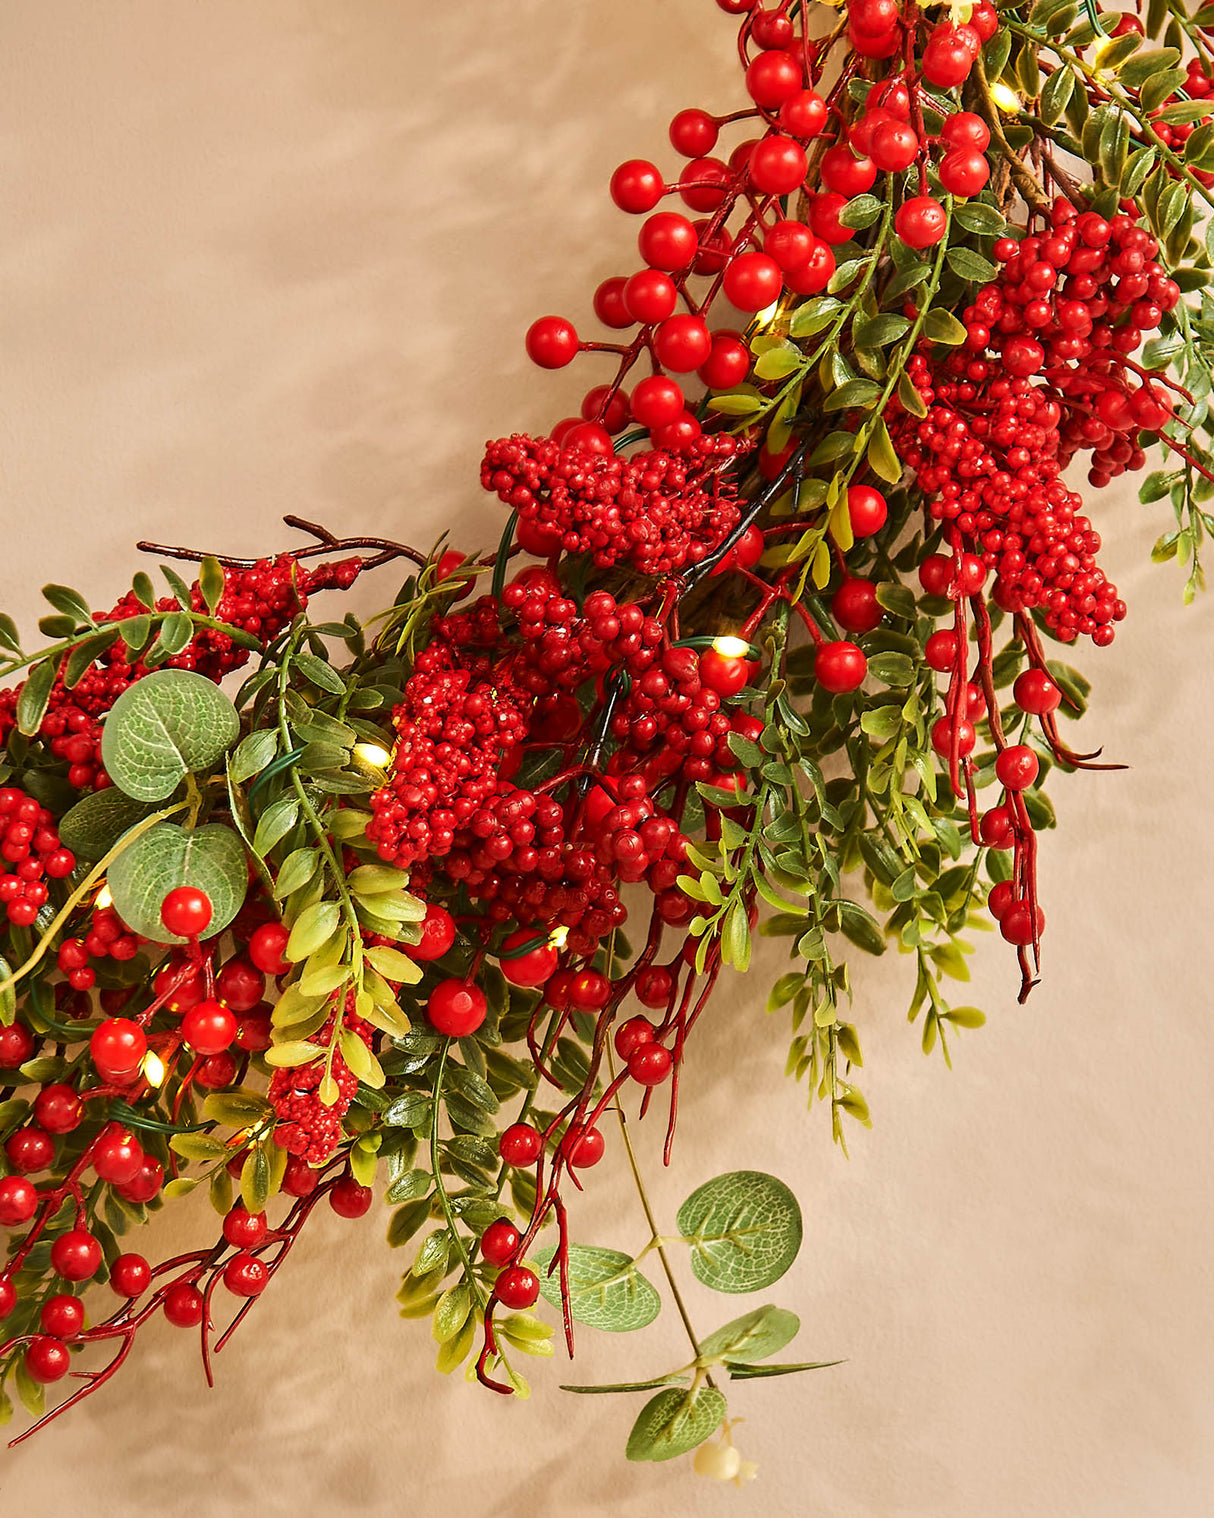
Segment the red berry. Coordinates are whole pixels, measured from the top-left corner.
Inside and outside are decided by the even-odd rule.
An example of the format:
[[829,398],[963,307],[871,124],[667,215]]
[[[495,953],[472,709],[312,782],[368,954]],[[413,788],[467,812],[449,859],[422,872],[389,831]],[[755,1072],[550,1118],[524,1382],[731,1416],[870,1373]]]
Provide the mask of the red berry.
[[100,1179],[114,1185],[127,1185],[139,1174],[145,1159],[144,1151],[135,1136],[128,1130],[117,1125],[111,1125],[99,1137],[94,1146],[92,1156],[93,1168]]
[[832,597],[831,610],[835,621],[846,630],[858,634],[863,634],[874,630],[882,620],[884,613],[877,601],[875,583],[864,579],[847,578]]
[[126,1200],[139,1204],[145,1203],[157,1196],[163,1184],[164,1178],[163,1165],[153,1157],[145,1155],[141,1168],[132,1180],[121,1185],[117,1189]]
[[277,977],[287,973],[291,964],[283,957],[290,932],[282,922],[268,922],[255,929],[249,940],[248,955],[254,966],[265,974]]
[[203,1295],[192,1283],[179,1281],[167,1288],[163,1301],[163,1310],[168,1321],[175,1326],[183,1328],[194,1327],[201,1323],[205,1305]]
[[9,1164],[20,1174],[29,1174],[48,1168],[54,1159],[54,1143],[47,1134],[37,1127],[29,1126],[17,1130],[5,1141],[5,1151]]
[[767,137],[755,145],[750,154],[749,171],[753,183],[761,193],[781,196],[790,194],[798,188],[804,180],[807,172],[807,159],[804,149],[793,138],[776,135]]
[[147,1050],[147,1039],[141,1027],[130,1019],[112,1018],[101,1023],[93,1033],[90,1040],[90,1053],[99,1074],[103,1080],[112,1084],[123,1085],[133,1082],[138,1076],[140,1065]]
[[931,196],[919,196],[904,202],[895,214],[894,223],[896,233],[909,247],[920,249],[935,245],[941,241],[947,229],[947,215],[942,205]]
[[828,108],[825,100],[813,90],[798,90],[785,99],[779,109],[778,118],[781,127],[795,136],[804,139],[814,137],[820,133],[827,120]]
[[657,1043],[645,1043],[636,1048],[628,1058],[629,1075],[640,1084],[649,1087],[661,1084],[671,1072],[672,1058],[669,1050]]
[[875,182],[877,171],[876,165],[867,157],[857,157],[848,146],[841,144],[828,150],[823,156],[820,166],[821,181],[829,190],[849,199],[870,190]]
[[370,1187],[361,1185],[348,1173],[340,1177],[329,1194],[329,1202],[333,1211],[342,1218],[355,1219],[364,1216],[372,1206],[374,1194]]
[[944,122],[941,131],[941,136],[951,149],[963,148],[984,153],[990,141],[990,132],[984,120],[974,113],[963,111],[951,114]]
[[228,1049],[235,1039],[237,1030],[237,1021],[235,1015],[218,1001],[209,1000],[201,1002],[187,1013],[182,1021],[181,1028],[184,1039],[197,1053],[205,1056],[221,1053]]
[[685,396],[678,384],[664,376],[656,375],[643,380],[634,388],[632,399],[633,415],[639,424],[652,432],[673,422],[683,414],[685,407]]
[[207,894],[198,888],[187,886],[180,886],[169,891],[162,902],[160,913],[161,921],[167,932],[180,938],[191,938],[200,936],[212,921],[212,904]]
[[0,1274],[0,1321],[8,1316],[15,1308],[17,1301],[17,1294],[9,1276]]
[[1003,849],[1012,847],[1014,840],[1014,829],[1011,815],[1007,807],[994,807],[981,818],[980,833],[983,843],[992,848]]
[[102,1262],[102,1249],[97,1239],[85,1230],[76,1228],[63,1235],[54,1242],[51,1251],[51,1266],[57,1274],[70,1281],[81,1281],[94,1277]]
[[670,123],[669,134],[671,143],[677,152],[688,158],[698,158],[712,151],[718,139],[719,129],[713,117],[703,110],[685,109],[677,114]]
[[224,1219],[222,1231],[227,1242],[237,1249],[249,1249],[254,1248],[263,1242],[267,1233],[267,1225],[264,1212],[250,1213],[242,1204],[237,1204],[229,1210]]
[[261,1001],[267,984],[263,973],[242,957],[228,962],[219,973],[216,983],[217,996],[233,1011],[238,1013],[249,1011]]
[[431,991],[426,1008],[427,1019],[437,1032],[449,1037],[464,1037],[476,1031],[484,1022],[487,1011],[487,1000],[478,987],[465,981],[453,978],[441,982]]
[[[946,758],[950,754],[953,729],[948,717],[941,717],[933,726],[931,733],[931,742],[935,752]],[[972,753],[976,740],[976,734],[972,724],[967,718],[957,717],[956,724],[958,741],[957,750],[959,757],[963,758]]]
[[691,222],[680,213],[667,211],[650,216],[642,226],[638,239],[638,247],[643,261],[654,268],[669,271],[683,269],[691,263],[698,246],[698,236]]
[[301,1156],[290,1155],[287,1161],[282,1184],[282,1189],[286,1194],[298,1198],[309,1196],[315,1191],[319,1181],[319,1174]]
[[1027,900],[1013,900],[1007,906],[999,919],[1001,933],[1006,941],[1021,947],[1031,944],[1034,940],[1034,926],[1038,940],[1042,935],[1045,924],[1044,914],[1040,906],[1033,913]]
[[238,1020],[236,1043],[241,1050],[250,1053],[262,1052],[271,1047],[273,1040],[273,1030],[269,1010],[263,1002],[260,1008],[244,1014]]
[[539,1131],[530,1125],[519,1122],[511,1125],[501,1134],[498,1147],[501,1158],[508,1164],[515,1167],[525,1167],[535,1163],[543,1149],[543,1138]]
[[545,316],[534,322],[528,330],[525,341],[526,351],[531,360],[540,367],[554,369],[566,366],[576,357],[579,347],[578,335],[571,322],[556,316]]
[[624,302],[630,314],[638,323],[649,324],[660,322],[673,315],[677,305],[677,288],[669,274],[656,269],[646,268],[630,277],[624,287]]
[[613,173],[610,183],[611,198],[619,208],[631,214],[643,214],[651,210],[659,203],[665,187],[661,173],[652,163],[638,158],[621,164]]
[[265,1263],[253,1255],[242,1253],[235,1256],[224,1269],[223,1278],[225,1288],[234,1295],[247,1298],[259,1296],[263,1292],[269,1281],[269,1272]]
[[638,974],[635,987],[637,996],[644,1006],[655,1009],[664,1009],[668,1007],[674,987],[674,977],[666,967],[648,966]]
[[575,1125],[569,1128],[562,1142],[562,1150],[569,1164],[578,1168],[586,1168],[594,1165],[601,1159],[605,1149],[605,1140],[598,1128]]
[[488,1263],[497,1266],[503,1265],[513,1257],[518,1248],[521,1238],[520,1230],[508,1219],[502,1218],[488,1225],[481,1237],[481,1253]]
[[43,1087],[34,1101],[33,1116],[39,1126],[50,1133],[63,1134],[73,1131],[80,1123],[83,1112],[82,1103],[72,1088],[64,1084],[54,1084]]
[[59,1294],[49,1298],[42,1307],[40,1314],[40,1323],[43,1333],[61,1339],[74,1337],[81,1331],[84,1321],[84,1306],[78,1298],[65,1294]]
[[118,1295],[132,1299],[141,1295],[147,1290],[151,1280],[151,1267],[145,1257],[136,1253],[126,1253],[119,1256],[114,1262],[110,1272],[110,1285]]
[[626,281],[621,275],[604,280],[596,289],[593,299],[593,307],[596,316],[604,325],[619,329],[633,325],[633,320],[623,301],[623,292]]
[[[511,983],[523,987],[532,987],[544,984],[556,970],[558,962],[558,950],[549,943],[540,930],[533,928],[521,928],[507,937],[503,942],[499,954],[499,961],[503,973]],[[541,943],[523,953],[518,952],[522,946],[535,941],[539,936]]]
[[698,672],[701,683],[722,696],[733,696],[744,688],[750,678],[750,663],[745,656],[723,653],[711,647],[700,653],[698,664]]
[[606,1006],[611,996],[611,983],[605,975],[593,969],[583,969],[573,977],[569,990],[569,1000],[576,1010],[592,1013],[600,1011]]
[[718,332],[713,334],[709,355],[697,372],[699,377],[708,388],[722,390],[731,388],[743,382],[750,371],[752,357],[746,345],[730,333]]
[[30,1059],[34,1049],[34,1040],[28,1029],[24,1025],[15,1022],[0,1029],[0,1069],[6,1070],[15,1069]]
[[[196,967],[177,960],[169,959],[158,972],[153,983],[153,991],[157,1000],[167,996],[164,1004],[172,1013],[181,1014],[202,1001],[205,995],[204,982]],[[182,970],[188,970],[188,974],[182,979]],[[175,984],[177,988],[170,992],[169,988]]]
[[712,338],[706,323],[700,315],[679,314],[662,321],[654,334],[654,351],[659,363],[675,373],[688,373],[699,368],[711,356]]
[[906,169],[915,161],[921,146],[918,136],[908,122],[891,119],[880,122],[872,135],[870,155],[879,170],[890,172],[899,172]]
[[803,74],[801,62],[784,50],[770,50],[759,53],[747,68],[745,79],[747,89],[756,104],[770,109],[780,107],[802,88]]
[[614,1037],[614,1046],[618,1055],[627,1062],[638,1048],[653,1041],[655,1032],[654,1025],[646,1018],[638,1016],[626,1021],[617,1028]]
[[457,933],[454,918],[442,907],[430,902],[427,906],[425,917],[421,925],[421,937],[418,943],[407,947],[409,956],[416,961],[427,962],[440,958],[451,948]]
[[1013,745],[1003,750],[997,757],[995,768],[997,777],[1006,790],[1021,791],[1031,786],[1037,778],[1040,766],[1037,755],[1025,745]]
[[1045,715],[1058,709],[1062,699],[1062,691],[1045,670],[1033,668],[1024,671],[1017,678],[1013,687],[1013,698],[1023,711],[1035,715]]
[[524,1266],[514,1265],[504,1270],[498,1278],[494,1288],[495,1294],[504,1306],[512,1310],[523,1310],[534,1305],[539,1295],[539,1282],[534,1272]]
[[755,312],[765,309],[778,299],[784,287],[783,273],[778,263],[766,253],[751,250],[735,256],[726,268],[723,280],[723,289],[726,299],[740,311]]
[[939,176],[942,187],[950,193],[960,197],[968,197],[979,193],[988,181],[990,169],[987,160],[981,152],[964,148],[956,148],[945,155],[939,166]]
[[71,1361],[70,1352],[58,1338],[39,1336],[31,1342],[25,1354],[25,1367],[32,1379],[40,1384],[51,1384],[63,1378],[68,1372]]
[[33,1218],[38,1208],[37,1190],[29,1180],[19,1176],[10,1176],[0,1179],[0,1226],[14,1228],[22,1226]]
[[956,663],[958,651],[958,639],[955,632],[942,629],[930,635],[926,641],[925,648],[925,660],[931,668],[940,673],[950,672]]
[[939,554],[928,556],[920,565],[918,571],[919,580],[925,592],[930,595],[942,597],[947,596],[954,579],[954,561],[950,558]]
[[853,534],[857,539],[871,536],[884,526],[888,515],[888,508],[884,497],[871,486],[849,486],[847,496],[849,518]]
[[1001,919],[1014,899],[1014,889],[1010,881],[1002,881],[993,884],[988,895],[987,904],[989,912],[997,921]]
[[814,666],[815,678],[824,688],[833,693],[846,693],[856,690],[862,684],[867,672],[867,660],[862,651],[854,644],[844,641],[823,643],[816,651]]

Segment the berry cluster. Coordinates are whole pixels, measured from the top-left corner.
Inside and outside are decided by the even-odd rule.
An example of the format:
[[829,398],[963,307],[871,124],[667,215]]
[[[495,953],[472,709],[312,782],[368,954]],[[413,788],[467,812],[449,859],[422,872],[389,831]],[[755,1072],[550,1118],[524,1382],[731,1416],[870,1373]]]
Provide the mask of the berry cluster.
[[528,551],[540,556],[588,553],[600,569],[627,562],[643,574],[675,573],[702,560],[736,525],[740,517],[733,485],[721,479],[714,460],[731,458],[735,450],[731,438],[701,439],[697,464],[663,451],[644,452],[627,459],[550,441],[517,435],[488,444],[482,468],[482,483],[519,514],[518,541]]
[[497,790],[504,753],[519,747],[526,735],[527,696],[503,672],[495,670],[486,658],[472,660],[473,668],[460,667],[455,651],[436,641],[419,655],[402,704],[393,715],[398,735],[390,784],[370,796],[373,818],[367,832],[384,860],[403,865],[450,852],[456,833]]
[[40,909],[48,900],[48,887],[44,878],[61,879],[72,873],[76,863],[75,856],[62,846],[52,813],[34,798],[16,787],[0,787],[0,855],[9,871],[0,876],[0,902],[13,926],[30,927],[36,920]]
[[[337,1048],[331,1054],[300,1066],[275,1070],[266,1094],[279,1122],[274,1131],[276,1143],[314,1168],[326,1162],[342,1139],[342,1121],[357,1091],[358,1081]],[[374,1029],[354,1014],[354,993],[347,993],[341,1031],[354,1034],[370,1047],[374,1037]],[[334,1014],[309,1039],[327,1050],[334,1035],[336,1019]],[[328,1105],[318,1093],[327,1069],[338,1089],[337,1099]]]
[[[64,678],[66,666],[57,675],[38,735],[49,741],[50,752],[67,763],[68,782],[77,789],[104,789],[110,783],[101,763],[101,719],[127,687],[149,671],[144,657],[131,658],[131,651],[120,639],[68,689]],[[321,589],[350,587],[362,569],[362,562],[356,558],[305,568],[288,553],[247,566],[229,566],[224,569],[225,588],[214,613],[215,618],[267,643],[297,614],[305,609],[310,595]],[[163,666],[193,670],[217,681],[249,661],[250,651],[216,627],[197,627],[187,647],[163,661]],[[99,625],[119,623],[145,615],[149,610],[132,591],[123,596],[111,611],[97,616]],[[5,742],[16,725],[16,709],[23,685],[0,691],[0,742]],[[190,589],[191,610],[209,615],[200,585],[196,581]],[[155,603],[156,613],[179,611],[177,599],[163,598]]]

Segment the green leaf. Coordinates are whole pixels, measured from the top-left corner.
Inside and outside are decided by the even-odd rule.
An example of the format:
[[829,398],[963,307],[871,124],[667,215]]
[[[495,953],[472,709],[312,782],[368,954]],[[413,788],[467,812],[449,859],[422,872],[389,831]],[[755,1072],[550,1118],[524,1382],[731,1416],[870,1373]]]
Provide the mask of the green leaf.
[[168,821],[154,825],[117,856],[109,868],[107,878],[115,909],[131,931],[156,943],[181,943],[186,941],[169,933],[160,921],[160,908],[168,891],[186,884],[205,891],[211,901],[212,919],[203,937],[213,938],[233,920],[244,901],[249,883],[245,852],[237,834],[221,824],[211,824],[189,831]]
[[121,789],[137,800],[156,801],[169,797],[187,774],[208,769],[232,746],[239,734],[240,720],[233,703],[214,683],[193,671],[160,670],[129,686],[115,702],[103,727],[102,758],[106,771]]
[[782,1349],[795,1337],[800,1327],[800,1319],[791,1312],[768,1304],[728,1323],[700,1343],[700,1357],[705,1360],[714,1359],[749,1362],[762,1360]]
[[839,904],[841,932],[858,947],[873,955],[882,955],[886,949],[886,942],[879,925],[871,915],[856,903],[842,900]]
[[211,615],[215,615],[225,590],[225,577],[223,568],[218,559],[213,556],[207,556],[200,562],[199,585],[204,600]]
[[169,1141],[172,1151],[188,1161],[200,1164],[211,1164],[217,1161],[231,1159],[231,1154],[226,1145],[219,1140],[203,1133],[182,1133],[172,1135]]
[[958,245],[948,248],[946,259],[951,270],[962,280],[984,283],[994,280],[997,276],[998,270],[992,262],[970,249]]
[[0,613],[0,647],[17,654],[21,653],[19,633],[15,622],[9,614]]
[[915,665],[908,655],[891,651],[874,655],[868,662],[868,672],[877,679],[888,685],[901,688],[909,686],[914,679]]
[[285,951],[285,957],[295,964],[306,959],[324,944],[337,930],[340,920],[340,908],[336,902],[320,901],[305,909],[293,926]]
[[264,1212],[270,1189],[270,1173],[268,1160],[262,1143],[257,1143],[247,1152],[240,1176],[241,1201],[248,1212],[258,1214]]
[[660,1392],[645,1405],[630,1432],[625,1455],[632,1461],[664,1461],[686,1453],[706,1441],[721,1424],[727,1412],[726,1400],[721,1391],[703,1385],[693,1397],[690,1391],[674,1388]]
[[925,336],[933,342],[952,346],[956,346],[966,341],[967,329],[953,314],[938,307],[930,310],[925,318],[923,330]]
[[[1126,87],[1136,89],[1147,82],[1159,71],[1174,68],[1181,56],[1178,49],[1170,46],[1139,53],[1126,62],[1119,71],[1119,83]],[[1106,67],[1102,56],[1100,67]]]
[[909,330],[910,323],[907,317],[887,313],[853,324],[852,337],[855,348],[877,350],[894,342]]
[[268,806],[258,821],[253,841],[253,851],[263,858],[294,827],[299,815],[299,803],[294,794],[289,793],[279,797]]
[[52,659],[45,659],[33,665],[18,698],[16,709],[18,731],[25,736],[34,736],[40,727],[48,705],[56,674],[56,662]]
[[276,1044],[264,1052],[263,1056],[268,1064],[276,1068],[292,1068],[309,1063],[324,1055],[326,1051],[323,1047],[306,1040],[295,1040]]
[[906,618],[914,618],[916,611],[916,604],[914,594],[909,588],[895,581],[884,581],[878,583],[876,590],[876,602],[884,609],[899,617]]
[[883,388],[870,379],[858,378],[849,380],[829,394],[825,402],[824,409],[828,411],[871,407],[880,397]]
[[341,695],[345,693],[345,683],[340,675],[327,661],[309,653],[298,653],[295,658],[294,664],[306,678],[320,688],[333,694]]
[[238,784],[244,783],[265,768],[276,756],[278,749],[278,734],[276,729],[258,729],[247,735],[239,744],[229,760],[228,771],[233,781]]
[[877,418],[867,448],[867,461],[871,469],[888,483],[897,484],[901,479],[905,466],[894,447],[884,418]]
[[839,216],[840,224],[854,230],[861,230],[871,225],[882,212],[883,202],[872,194],[860,194],[850,200]]
[[1141,87],[1139,94],[1140,103],[1144,113],[1151,113],[1173,94],[1177,88],[1183,87],[1187,80],[1186,70],[1175,68],[1169,68],[1153,74]]
[[103,857],[125,832],[149,814],[153,808],[148,804],[134,800],[114,786],[88,793],[65,813],[58,824],[62,843],[82,860],[95,861]]
[[750,1365],[745,1362],[726,1362],[732,1379],[738,1380],[780,1376],[833,1367],[846,1362],[837,1360],[829,1362],[809,1362],[766,1365]]
[[63,673],[64,686],[73,690],[100,656],[119,639],[118,628],[111,628],[84,639],[73,648],[64,666]]
[[794,1261],[802,1240],[802,1218],[796,1199],[785,1184],[764,1172],[738,1171],[717,1177],[696,1190],[681,1206],[675,1219],[680,1233],[691,1246],[691,1268],[698,1281],[722,1292],[735,1293],[759,1290],[781,1277]]
[[193,636],[193,620],[187,612],[179,611],[168,615],[162,623],[156,646],[168,656],[174,656],[182,652],[189,644]]
[[271,1114],[270,1104],[263,1098],[247,1091],[209,1094],[203,1102],[202,1115],[204,1120],[235,1128],[241,1128],[256,1125]]
[[49,584],[42,587],[42,595],[57,611],[73,619],[74,623],[93,625],[92,613],[80,593],[69,587],[55,584]]
[[[569,1306],[572,1317],[579,1322],[611,1332],[625,1332],[645,1327],[657,1317],[661,1308],[661,1299],[656,1289],[638,1269],[629,1255],[610,1249],[573,1244],[568,1249]],[[559,1268],[549,1274],[546,1268],[555,1254],[555,1246],[546,1246],[532,1256],[539,1267],[540,1290],[545,1300],[558,1308],[561,1304]]]

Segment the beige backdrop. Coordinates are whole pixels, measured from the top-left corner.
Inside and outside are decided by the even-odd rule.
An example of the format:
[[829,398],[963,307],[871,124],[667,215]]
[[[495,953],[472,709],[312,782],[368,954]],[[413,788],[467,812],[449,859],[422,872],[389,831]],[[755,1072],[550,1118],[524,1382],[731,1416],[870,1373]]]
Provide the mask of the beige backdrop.
[[[1093,504],[1110,568],[1133,610],[1114,649],[1082,655],[1098,686],[1083,737],[1133,765],[1128,773],[1058,780],[1059,831],[1043,843],[1047,978],[1025,1010],[1015,1006],[1015,968],[998,939],[979,943],[972,992],[991,1024],[957,1040],[954,1072],[922,1056],[904,1018],[909,966],[895,954],[855,966],[874,1132],[855,1134],[848,1164],[782,1071],[787,1025],[761,1005],[772,957],[722,994],[692,1051],[674,1178],[647,1160],[666,1217],[692,1185],[727,1167],[770,1167],[794,1184],[807,1218],[802,1258],[768,1297],[800,1311],[803,1357],[848,1361],[807,1379],[738,1386],[739,1439],[762,1473],[742,1494],[698,1480],[687,1464],[630,1467],[620,1458],[633,1400],[572,1398],[556,1389],[569,1368],[538,1365],[532,1404],[509,1403],[434,1375],[427,1327],[398,1321],[381,1214],[353,1224],[324,1215],[220,1363],[218,1389],[205,1392],[193,1337],[157,1325],[112,1386],[0,1465],[7,1511],[158,1515],[466,1513],[472,1515],[822,1514],[831,1518],[1206,1515],[1213,1499],[1208,1096],[1214,1043],[1206,991],[1211,870],[1208,789],[1214,606],[1181,609],[1177,571],[1147,563],[1164,514],[1117,488]],[[443,0],[8,0],[0,20],[0,465],[5,607],[31,625],[43,579],[73,582],[103,606],[128,582],[139,535],[246,552],[285,546],[277,514],[299,510],[342,528],[429,539],[453,523],[461,546],[490,545],[502,519],[476,484],[483,439],[556,421],[595,371],[540,377],[521,357],[525,325],[549,309],[586,321],[593,284],[629,267],[634,226],[610,207],[604,185],[617,160],[642,153],[667,162],[665,123],[684,104],[734,105],[731,25],[709,0]],[[640,1340],[584,1333],[576,1378],[605,1381],[666,1368],[681,1352],[673,1314]],[[644,1228],[620,1167],[606,1163],[573,1213],[580,1239],[636,1247]],[[205,1207],[179,1203],[158,1233],[165,1248],[211,1226]],[[747,1304],[691,1290],[695,1318],[708,1329]]]

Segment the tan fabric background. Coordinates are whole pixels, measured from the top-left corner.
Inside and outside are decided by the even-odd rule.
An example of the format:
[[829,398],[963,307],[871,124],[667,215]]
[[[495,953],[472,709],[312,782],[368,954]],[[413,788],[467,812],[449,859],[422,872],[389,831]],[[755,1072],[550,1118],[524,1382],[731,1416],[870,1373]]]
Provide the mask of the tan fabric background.
[[[569,1367],[536,1365],[534,1402],[513,1405],[433,1375],[427,1327],[399,1322],[390,1298],[400,1262],[382,1246],[382,1215],[350,1225],[325,1214],[219,1364],[219,1388],[205,1392],[193,1337],[157,1325],[116,1383],[0,1466],[6,1510],[209,1517],[240,1514],[708,1515],[1196,1517],[1211,1510],[1210,1092],[1208,759],[1214,608],[1181,609],[1177,572],[1146,562],[1163,514],[1115,488],[1093,503],[1111,569],[1133,610],[1113,650],[1081,655],[1098,686],[1083,736],[1134,767],[1128,773],[1058,780],[1060,828],[1044,842],[1047,982],[1018,1010],[1013,963],[997,939],[978,944],[972,997],[992,1014],[987,1030],[957,1039],[955,1073],[922,1056],[903,1016],[910,967],[895,954],[855,966],[874,1127],[845,1162],[782,1071],[787,1026],[761,1006],[771,958],[724,991],[691,1054],[675,1177],[646,1161],[666,1217],[694,1184],[727,1167],[769,1167],[794,1184],[807,1216],[803,1256],[769,1297],[801,1312],[803,1356],[848,1362],[811,1378],[738,1387],[739,1439],[762,1473],[743,1494],[699,1481],[686,1463],[632,1468],[621,1460],[633,1399],[572,1399],[556,1389]],[[258,552],[283,547],[282,510],[425,543],[452,523],[461,547],[491,544],[501,520],[475,479],[485,437],[556,421],[596,373],[539,377],[521,358],[526,323],[548,309],[585,320],[596,280],[629,267],[635,226],[609,207],[604,183],[621,157],[665,152],[665,122],[682,105],[733,106],[731,25],[708,0],[512,0],[346,0],[9,0],[0,18],[0,485],[4,525],[3,604],[30,626],[43,579],[79,584],[99,606],[128,584],[136,536]],[[639,1340],[584,1333],[575,1378],[595,1381],[658,1371],[681,1356],[673,1313]],[[636,1247],[644,1227],[621,1169],[605,1163],[573,1214],[582,1240]],[[187,1201],[157,1231],[165,1251],[213,1224]],[[692,1290],[703,1332],[748,1305]]]

